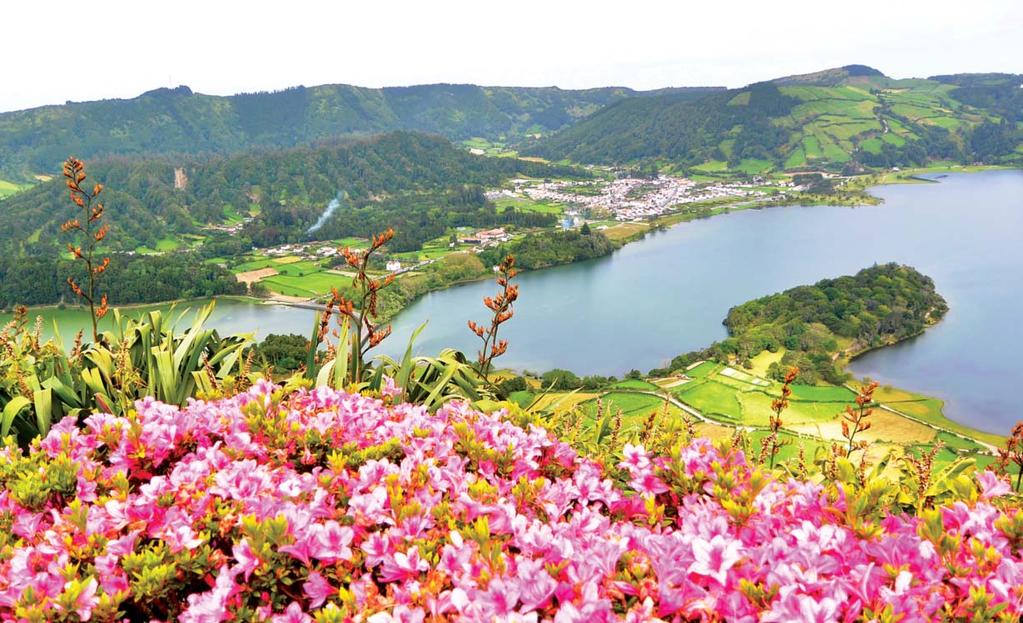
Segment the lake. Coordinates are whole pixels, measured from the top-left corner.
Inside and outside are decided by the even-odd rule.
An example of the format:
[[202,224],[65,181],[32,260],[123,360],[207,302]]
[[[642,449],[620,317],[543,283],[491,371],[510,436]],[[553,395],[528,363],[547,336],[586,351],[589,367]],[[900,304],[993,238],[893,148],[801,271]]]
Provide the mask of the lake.
[[[730,307],[760,296],[821,279],[853,273],[874,263],[894,261],[911,265],[933,278],[952,309],[941,323],[914,340],[867,354],[852,363],[851,372],[945,399],[946,415],[966,424],[994,432],[1006,432],[1021,415],[1013,388],[1023,387],[1023,334],[1016,325],[1023,316],[1023,172],[1013,170],[949,175],[934,183],[881,186],[871,191],[886,200],[881,205],[856,207],[789,207],[742,211],[679,225],[629,245],[608,258],[520,275],[521,294],[514,317],[501,331],[511,344],[500,365],[541,372],[556,366],[584,374],[622,374],[634,368],[644,371],[662,365],[676,355],[727,337],[722,321]],[[465,325],[467,319],[486,319],[481,297],[496,290],[494,283],[474,283],[425,296],[397,317],[389,347],[396,351],[418,324],[430,320],[419,341],[419,351],[430,353],[449,345],[473,353],[479,345]]]
[[[917,339],[866,354],[851,364],[852,373],[945,399],[947,416],[980,429],[1005,433],[1020,415],[1012,388],[1023,387],[1023,334],[1014,325],[1023,315],[1023,171],[992,171],[941,177],[936,183],[881,186],[872,191],[886,201],[879,206],[845,207],[819,206],[747,210],[679,225],[629,245],[606,258],[520,275],[521,293],[514,318],[501,329],[511,346],[499,365],[540,372],[559,366],[583,374],[621,375],[633,368],[645,371],[662,365],[677,354],[697,349],[726,336],[722,321],[730,307],[757,297],[824,278],[850,274],[872,264],[893,261],[912,265],[933,278],[952,309],[941,323]],[[447,346],[474,353],[479,342],[466,326],[467,319],[486,320],[482,297],[497,291],[493,281],[467,284],[425,296],[394,319],[394,335],[383,344],[382,352],[399,356],[414,328],[430,320],[417,343],[417,353],[434,353]],[[258,334],[294,332],[308,336],[312,326],[312,311],[228,300],[219,303],[212,325],[227,331],[254,331]],[[68,327],[78,314],[54,311]]]

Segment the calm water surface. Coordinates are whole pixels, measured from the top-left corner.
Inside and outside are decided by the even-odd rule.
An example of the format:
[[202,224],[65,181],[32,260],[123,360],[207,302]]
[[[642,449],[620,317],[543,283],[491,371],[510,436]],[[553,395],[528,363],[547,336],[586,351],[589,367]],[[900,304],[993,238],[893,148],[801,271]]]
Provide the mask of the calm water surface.
[[[868,354],[852,363],[852,372],[946,399],[946,414],[969,425],[1003,432],[1022,415],[1014,391],[1023,385],[1023,277],[1023,171],[994,171],[941,177],[936,184],[894,185],[873,189],[885,202],[877,207],[792,207],[745,211],[684,224],[629,245],[608,258],[522,275],[515,318],[501,330],[512,344],[501,365],[540,371],[560,366],[580,373],[621,374],[635,367],[644,371],[661,365],[675,355],[702,347],[727,335],[721,322],[732,305],[801,284],[854,272],[871,264],[893,261],[910,264],[932,278],[952,309],[944,320],[918,339]],[[478,344],[465,326],[466,318],[485,319],[480,297],[495,290],[493,283],[475,283],[428,295],[397,317],[389,347],[397,351],[418,324],[430,320],[419,341],[419,350],[428,353],[450,345],[472,353]]]
[[[872,191],[885,199],[883,205],[859,207],[792,207],[745,211],[680,225],[629,245],[604,259],[520,275],[521,294],[514,319],[501,329],[511,346],[500,365],[540,372],[557,366],[583,374],[616,374],[659,367],[675,355],[697,349],[726,336],[722,321],[731,306],[794,286],[854,272],[871,264],[893,261],[910,264],[933,278],[952,309],[941,323],[914,340],[865,355],[851,364],[853,373],[946,399],[946,415],[972,426],[1004,433],[1021,415],[1014,391],[1023,385],[1023,278],[1023,171],[996,171],[943,177],[933,184],[883,186]],[[430,321],[417,343],[418,353],[434,353],[447,346],[474,353],[478,346],[465,321],[487,318],[480,298],[495,291],[493,282],[478,282],[427,295],[398,316],[384,352],[398,356],[412,331],[424,321]],[[310,334],[312,311],[234,301],[220,301],[212,323],[220,330]]]

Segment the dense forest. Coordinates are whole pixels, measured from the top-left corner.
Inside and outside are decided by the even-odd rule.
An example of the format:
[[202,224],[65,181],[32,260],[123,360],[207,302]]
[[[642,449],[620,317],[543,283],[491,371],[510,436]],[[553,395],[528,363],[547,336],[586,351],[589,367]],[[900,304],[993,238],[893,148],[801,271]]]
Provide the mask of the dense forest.
[[929,324],[938,321],[947,312],[947,304],[936,291],[932,280],[911,267],[891,263],[863,269],[854,275],[819,281],[815,285],[801,286],[750,301],[731,309],[724,321],[730,336],[703,350],[676,357],[661,373],[684,368],[692,362],[703,359],[742,363],[765,350],[786,349],[781,362],[772,365],[771,375],[780,378],[790,366],[800,367],[800,382],[812,383],[822,380],[835,383],[845,381],[845,374],[836,362],[838,357],[901,340],[918,334]]
[[585,227],[584,230],[551,231],[534,233],[494,249],[489,249],[481,254],[481,259],[489,265],[496,265],[504,256],[513,255],[516,259],[516,266],[526,270],[534,270],[596,258],[608,255],[617,248],[604,234]]
[[573,126],[542,141],[527,151],[534,154],[555,159],[567,158],[581,162],[617,163],[663,158],[691,165],[721,158],[719,143],[734,133],[734,149],[736,157],[768,158],[786,142],[789,133],[771,124],[771,117],[786,115],[799,101],[783,95],[775,84],[761,83],[747,88],[748,102],[741,106],[732,106],[728,103],[737,96],[733,91],[712,94],[696,100],[669,95],[647,98],[631,98],[607,107]]
[[[239,283],[231,273],[220,266],[203,263],[194,255],[187,252],[157,256],[114,256],[106,271],[99,291],[108,294],[111,304],[151,303],[181,299],[247,293],[244,284]],[[9,257],[0,257],[0,309],[7,309],[15,305],[34,305],[57,304],[62,302],[77,303],[66,282],[67,277],[72,275],[82,282],[81,263],[42,257]]]
[[867,66],[850,66],[799,76],[792,76],[688,100],[669,95],[646,98],[630,98],[611,104],[577,123],[530,145],[525,152],[553,159],[567,158],[580,162],[617,164],[640,161],[667,162],[684,168],[723,162],[731,169],[750,173],[772,168],[798,169],[810,166],[836,169],[920,165],[936,160],[997,163],[1023,161],[1023,133],[1017,124],[1023,117],[1022,75],[994,74],[940,76],[926,80],[894,80]]
[[[619,87],[567,91],[557,88],[484,87],[472,85],[436,84],[375,89],[344,85],[297,87],[275,92],[252,93],[225,97],[196,94],[186,87],[153,90],[133,99],[71,103],[0,114],[0,179],[30,182],[33,174],[51,174],[70,153],[87,160],[98,157],[233,153],[257,147],[287,148],[347,136],[405,129],[436,133],[458,140],[474,137],[513,140],[529,133],[547,133],[562,127],[616,100],[645,94]],[[695,97],[716,88],[671,89],[683,96]]]
[[[443,234],[446,227],[462,225],[487,226],[498,224],[550,225],[553,217],[497,210],[485,200],[482,189],[517,175],[586,177],[582,170],[512,159],[474,156],[441,137],[408,132],[395,132],[383,135],[286,150],[256,150],[228,157],[177,161],[166,158],[135,160],[124,158],[89,163],[90,182],[101,182],[108,188],[104,197],[113,234],[107,239],[114,250],[133,250],[142,245],[155,248],[159,240],[174,234],[197,233],[204,225],[257,214],[245,227],[244,236],[257,245],[266,245],[312,238],[324,239],[351,235],[366,236],[393,226],[402,236],[394,242],[395,250],[415,249],[426,240]],[[62,179],[53,179],[0,202],[0,248],[10,253],[52,255],[65,244],[55,235],[70,209]],[[339,208],[318,230],[309,231],[333,199],[340,197]],[[187,179],[183,188],[175,187],[176,169]]]

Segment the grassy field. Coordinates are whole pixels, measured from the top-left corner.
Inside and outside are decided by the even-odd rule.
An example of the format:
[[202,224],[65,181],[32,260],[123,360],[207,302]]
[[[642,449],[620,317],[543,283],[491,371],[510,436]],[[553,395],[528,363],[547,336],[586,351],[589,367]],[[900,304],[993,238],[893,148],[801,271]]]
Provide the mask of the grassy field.
[[681,401],[692,406],[709,417],[726,420],[737,423],[742,421],[743,417],[742,407],[737,397],[737,393],[734,389],[713,380],[708,379],[703,381],[685,384],[675,394]]
[[614,384],[612,387],[626,389],[633,389],[651,391],[656,391],[659,389],[657,385],[648,381],[640,379],[627,379]]
[[785,353],[785,349],[780,349],[773,353],[766,350],[751,359],[751,373],[758,376],[766,377],[771,364],[780,362]]
[[504,143],[497,141],[492,141],[479,137],[474,137],[461,142],[468,148],[482,151],[486,155],[492,157],[515,157],[519,154],[514,150],[507,148]]
[[[754,370],[742,370],[710,362],[702,362],[685,373],[692,381],[681,383],[673,378],[658,380],[679,400],[724,425],[741,425],[763,430],[769,425],[773,401],[780,396],[781,384],[767,379]],[[941,401],[891,387],[881,387],[874,396],[883,405],[874,409],[871,429],[861,435],[864,440],[900,448],[932,443],[939,438],[960,453],[974,454],[987,451],[984,444],[1001,445],[1005,441],[999,436],[981,432],[951,421],[943,416]],[[808,385],[794,384],[787,408],[782,412],[783,428],[795,434],[809,436],[830,442],[842,440],[841,416],[847,405],[853,405],[856,393],[847,387],[828,385]],[[754,358],[755,367],[762,371],[778,354],[767,353]]]
[[611,241],[622,241],[638,235],[650,229],[649,225],[645,223],[630,223],[622,223],[608,228],[602,231]]
[[543,201],[536,201],[528,198],[508,197],[499,197],[493,201],[498,212],[500,212],[510,207],[519,212],[528,212],[561,215],[564,211],[564,206],[561,204]]
[[272,291],[290,296],[313,297],[330,293],[332,287],[339,287],[350,281],[342,276],[323,271],[297,274],[291,274],[283,273],[264,279],[260,283],[264,284]]
[[32,185],[24,184],[16,184],[16,183],[0,179],[0,199],[7,197],[30,187]]
[[712,362],[704,361],[695,366],[690,368],[686,371],[686,375],[693,378],[705,378],[719,369],[721,366]]

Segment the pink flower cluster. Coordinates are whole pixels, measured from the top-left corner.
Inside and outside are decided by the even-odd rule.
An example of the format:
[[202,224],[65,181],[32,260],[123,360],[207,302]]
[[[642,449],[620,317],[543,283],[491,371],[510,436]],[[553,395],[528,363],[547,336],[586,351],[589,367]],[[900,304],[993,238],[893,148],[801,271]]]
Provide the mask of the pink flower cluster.
[[[652,456],[641,447],[626,446],[622,465],[603,468],[536,426],[524,430],[499,414],[482,414],[462,404],[449,404],[433,414],[417,406],[388,406],[376,399],[323,389],[283,396],[279,388],[263,383],[237,398],[173,407],[147,400],[128,418],[93,414],[81,429],[70,419],[60,423],[28,456],[9,448],[0,453],[0,525],[11,533],[0,549],[0,621],[101,620],[212,622],[226,621],[416,623],[441,620],[576,623],[678,621],[925,621],[966,616],[984,609],[1018,617],[1023,610],[1023,566],[1018,539],[1002,528],[1020,517],[991,498],[1008,492],[1003,482],[985,473],[972,500],[941,508],[931,517],[886,514],[874,522],[856,516],[841,488],[761,477],[739,453],[723,455],[701,439],[672,456]],[[26,476],[47,480],[41,499]],[[57,483],[66,467],[72,480]]]

